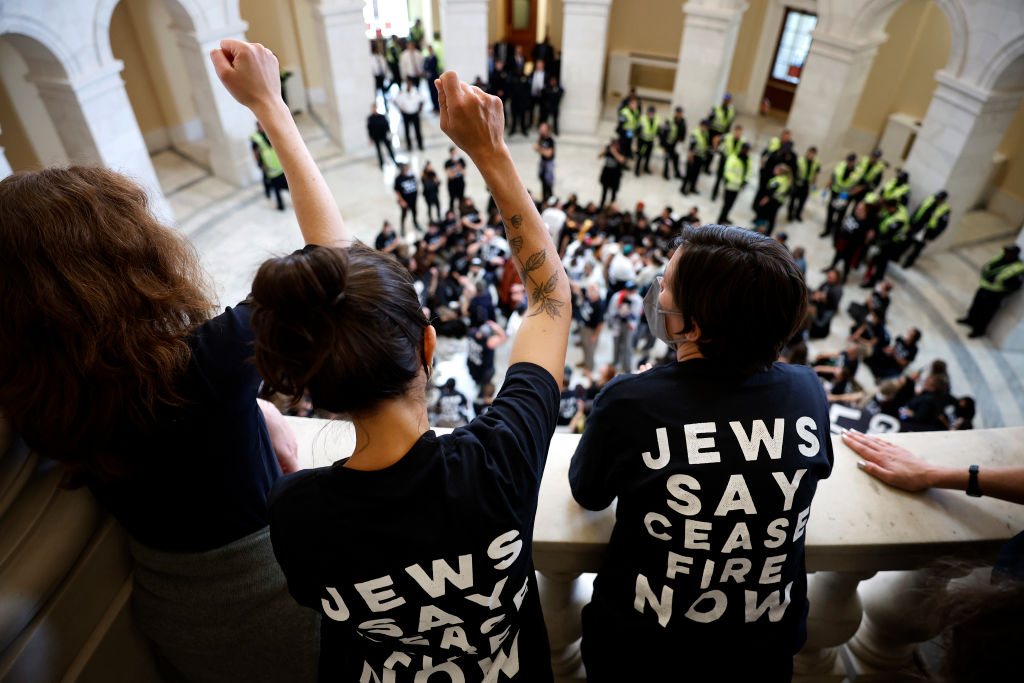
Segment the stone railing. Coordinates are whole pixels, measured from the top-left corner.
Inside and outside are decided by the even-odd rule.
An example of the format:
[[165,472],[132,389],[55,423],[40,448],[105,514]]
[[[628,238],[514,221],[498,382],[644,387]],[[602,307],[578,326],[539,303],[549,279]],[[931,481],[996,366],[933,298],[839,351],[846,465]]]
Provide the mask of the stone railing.
[[[856,469],[857,457],[834,436],[835,464],[831,477],[819,483],[807,529],[810,613],[807,645],[795,659],[795,681],[899,681],[914,668],[913,658],[918,644],[937,635],[942,628],[933,615],[934,599],[951,579],[969,572],[964,563],[991,564],[1003,542],[1024,528],[1024,507],[989,498],[972,499],[960,491],[935,490],[911,495],[887,486]],[[614,523],[614,508],[597,513],[585,511],[571,497],[566,472],[579,437],[557,433],[553,439],[542,486],[534,540],[534,556],[557,679],[563,681],[584,680],[579,652],[580,610],[589,599],[589,573],[597,571]],[[886,437],[937,463],[960,466],[1024,464],[1024,428],[891,435]],[[351,452],[351,430],[347,425],[292,418],[306,463],[325,465]]]

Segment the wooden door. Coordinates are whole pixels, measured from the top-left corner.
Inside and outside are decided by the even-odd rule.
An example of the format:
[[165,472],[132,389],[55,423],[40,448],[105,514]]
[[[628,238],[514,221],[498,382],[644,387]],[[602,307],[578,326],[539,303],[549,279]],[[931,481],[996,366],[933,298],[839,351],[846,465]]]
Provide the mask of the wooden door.
[[521,46],[527,61],[530,61],[530,56],[536,40],[537,5],[536,0],[506,0],[505,34],[505,41],[513,46]]

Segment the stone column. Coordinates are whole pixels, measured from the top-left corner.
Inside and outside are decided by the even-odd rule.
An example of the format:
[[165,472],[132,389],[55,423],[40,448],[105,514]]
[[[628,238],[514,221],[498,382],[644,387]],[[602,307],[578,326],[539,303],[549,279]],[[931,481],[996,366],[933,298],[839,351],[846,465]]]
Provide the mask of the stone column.
[[472,83],[478,76],[486,82],[489,76],[487,70],[488,22],[489,0],[441,0],[440,6],[441,22],[441,33],[444,49],[444,70],[454,70],[462,81]]
[[939,189],[945,188],[949,193],[951,212],[950,226],[937,242],[938,247],[948,246],[967,236],[960,234],[958,223],[964,213],[976,207],[992,175],[994,154],[1018,108],[1024,91],[1008,92],[989,91],[958,79],[943,70],[935,74],[938,83],[928,110],[905,165],[910,175],[913,204]]
[[794,131],[801,149],[813,145],[818,147],[823,169],[830,169],[832,162],[846,153],[840,147],[849,128],[878,47],[887,38],[883,36],[864,42],[856,42],[815,30],[788,120],[787,126]]
[[4,148],[0,146],[0,180],[12,174],[12,169],[4,153]]
[[561,64],[561,79],[566,94],[563,100],[560,118],[562,128],[565,132],[592,134],[596,132],[603,106],[602,93],[606,61],[607,35],[611,0],[564,0],[563,46]]
[[742,16],[748,5],[742,2],[724,1],[713,5],[696,3],[692,0],[682,5],[685,20],[673,92],[673,106],[683,106],[692,125],[696,127],[699,120],[707,115],[713,105],[721,100],[726,88]]
[[317,47],[322,66],[327,109],[323,118],[333,139],[349,153],[366,148],[367,139],[366,124],[374,98],[374,90],[369,41],[366,36],[362,0],[310,0],[313,6],[314,25],[317,36]]
[[35,84],[71,163],[99,164],[133,178],[148,191],[152,210],[162,221],[169,222],[173,217],[160,186],[143,138],[129,101],[121,76],[122,63],[118,60],[105,69],[95,71],[71,80],[54,76],[35,76],[31,67],[27,79]]
[[247,27],[244,22],[217,28],[201,34],[191,29],[172,25],[193,89],[193,99],[203,125],[210,169],[218,177],[236,186],[244,186],[256,181],[260,176],[251,151],[250,135],[255,131],[255,119],[251,112],[232,97],[219,81],[209,55],[212,50],[219,47],[222,39],[246,40],[244,33]]

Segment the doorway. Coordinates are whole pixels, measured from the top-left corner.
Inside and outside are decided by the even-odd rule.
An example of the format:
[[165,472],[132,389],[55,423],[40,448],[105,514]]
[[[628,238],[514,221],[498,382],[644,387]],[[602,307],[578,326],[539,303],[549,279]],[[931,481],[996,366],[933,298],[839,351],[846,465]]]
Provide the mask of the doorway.
[[769,103],[769,111],[783,116],[788,113],[792,105],[799,82],[802,69],[806,60],[811,42],[811,33],[817,25],[817,15],[808,11],[786,7],[779,37],[773,56],[771,69],[762,98]]

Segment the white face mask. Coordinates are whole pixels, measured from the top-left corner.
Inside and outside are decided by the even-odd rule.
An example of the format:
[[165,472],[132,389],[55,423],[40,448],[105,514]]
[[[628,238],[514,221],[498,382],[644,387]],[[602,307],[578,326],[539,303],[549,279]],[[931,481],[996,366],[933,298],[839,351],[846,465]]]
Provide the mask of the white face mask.
[[663,277],[657,275],[656,280],[657,286],[651,284],[644,299],[644,311],[652,335],[665,343],[671,348],[675,349],[678,344],[685,342],[686,338],[673,339],[669,336],[665,315],[673,315],[682,316],[681,312],[664,310],[661,306],[659,300]]

